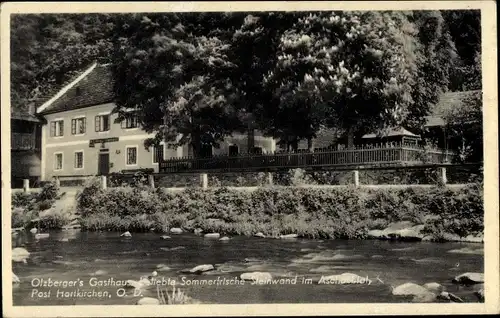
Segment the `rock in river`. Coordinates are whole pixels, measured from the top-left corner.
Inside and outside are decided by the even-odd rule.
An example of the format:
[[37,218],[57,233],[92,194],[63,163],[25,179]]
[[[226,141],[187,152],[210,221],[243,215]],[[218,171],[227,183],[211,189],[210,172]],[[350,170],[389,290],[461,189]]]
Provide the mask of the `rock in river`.
[[220,237],[219,241],[228,241],[231,239],[229,237],[225,236],[221,238]]
[[186,273],[190,273],[197,274],[209,271],[215,270],[215,268],[213,265],[209,264],[202,264],[204,265],[199,265],[191,269],[181,271],[181,272]]
[[272,279],[272,275],[270,273],[266,272],[250,272],[248,273],[244,273],[240,275],[240,279],[242,280],[251,281],[264,282]]
[[22,262],[26,263],[26,259],[29,258],[30,254],[26,249],[19,247],[12,249],[12,260],[15,262]]
[[171,237],[167,235],[164,235],[160,237],[163,239],[170,239]]
[[484,283],[484,275],[485,274],[481,273],[467,272],[469,273],[464,273],[458,276],[456,276],[453,280],[454,283],[470,285],[474,284],[483,283]]
[[288,234],[286,235],[280,235],[279,238],[282,239],[294,239],[298,238],[298,234]]
[[459,297],[451,293],[443,291],[437,297],[438,299],[443,300],[452,301],[458,303],[463,303],[464,301]]
[[476,286],[476,291],[475,289],[474,294],[478,299],[479,301],[484,302],[485,299],[484,294],[484,284],[479,284],[477,285]]
[[31,231],[30,232],[34,234],[38,233],[37,232],[37,228],[33,228],[29,230]]
[[139,299],[136,304],[139,305],[159,305],[160,303],[160,301],[158,299],[150,297],[144,297],[140,299]]
[[123,237],[132,237],[131,233],[129,231],[125,231],[127,232],[121,234],[120,236]]
[[143,288],[151,285],[151,281],[146,277],[142,276],[139,281],[131,280],[127,280],[126,283],[125,288],[130,288],[141,289]]
[[106,271],[102,270],[97,270],[96,272],[92,273],[93,276],[97,276],[106,275],[107,273]]
[[17,284],[20,283],[20,279],[19,278],[16,274],[12,273],[12,282],[13,284]]
[[44,239],[49,237],[50,236],[49,233],[38,233],[36,234],[35,235],[35,239]]
[[171,269],[171,268],[164,264],[160,264],[156,266],[156,269],[159,271],[170,271]]
[[220,234],[218,233],[208,233],[203,236],[206,238],[211,238],[216,239],[220,238]]
[[393,295],[404,296],[414,296],[413,302],[433,302],[436,298],[436,294],[435,294],[424,287],[413,283],[406,283],[393,288],[392,293]]
[[170,231],[170,233],[175,234],[179,234],[183,233],[182,229],[178,228],[171,228]]
[[444,287],[440,284],[436,282],[431,282],[433,283],[428,283],[424,284],[424,287],[430,291],[435,293],[439,293],[443,291],[444,289]]
[[200,228],[196,228],[194,231],[194,234],[198,235],[202,233],[204,231]]

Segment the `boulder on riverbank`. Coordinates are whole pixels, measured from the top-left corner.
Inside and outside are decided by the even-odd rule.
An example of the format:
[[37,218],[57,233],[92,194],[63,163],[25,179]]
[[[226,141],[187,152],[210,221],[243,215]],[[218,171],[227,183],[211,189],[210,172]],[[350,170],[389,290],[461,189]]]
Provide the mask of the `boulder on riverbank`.
[[125,231],[127,232],[121,234],[120,236],[123,237],[132,237],[131,233],[129,231]]
[[257,232],[259,233],[254,234],[254,237],[265,238],[266,236],[261,232]]
[[183,233],[183,230],[180,228],[171,228],[170,231],[170,233],[175,234],[179,234]]
[[457,276],[451,281],[454,283],[469,285],[483,283],[484,283],[484,274],[482,273],[467,272]]
[[30,233],[35,234],[36,234],[38,230],[36,229],[38,228],[32,228],[31,230],[30,228]]
[[170,239],[171,237],[167,235],[163,235],[162,237],[161,235],[161,239]]
[[221,238],[220,237],[219,241],[228,241],[231,239],[229,237],[225,236]]
[[12,250],[12,260],[15,262],[22,262],[26,263],[26,260],[29,258],[30,254],[26,249],[21,247],[17,247]]
[[160,305],[160,301],[158,299],[150,297],[143,297],[137,301],[136,305]]
[[246,273],[242,273],[240,276],[240,277],[241,280],[258,282],[265,282],[272,279],[272,275],[268,272],[250,272]]
[[205,238],[209,238],[216,239],[220,238],[220,234],[218,233],[208,233],[204,235]]
[[286,235],[280,235],[279,238],[282,239],[294,239],[298,238],[298,234],[288,234]]

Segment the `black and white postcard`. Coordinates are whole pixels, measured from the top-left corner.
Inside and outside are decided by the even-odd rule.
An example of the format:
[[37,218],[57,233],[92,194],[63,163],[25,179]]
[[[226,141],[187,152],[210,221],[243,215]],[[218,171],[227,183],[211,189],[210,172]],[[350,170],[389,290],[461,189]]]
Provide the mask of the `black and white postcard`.
[[500,313],[499,274],[498,135],[496,4],[492,1],[296,2],[148,2],[3,3],[1,8],[2,142],[3,313],[6,317],[93,316],[167,316]]

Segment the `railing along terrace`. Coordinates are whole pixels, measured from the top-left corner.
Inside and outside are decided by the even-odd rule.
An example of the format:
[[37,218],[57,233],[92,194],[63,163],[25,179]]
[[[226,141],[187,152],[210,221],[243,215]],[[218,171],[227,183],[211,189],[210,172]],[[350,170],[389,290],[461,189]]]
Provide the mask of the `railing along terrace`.
[[420,146],[398,143],[383,143],[385,144],[358,145],[351,149],[342,149],[342,147],[317,149],[312,152],[308,151],[290,152],[278,152],[266,154],[243,154],[232,156],[225,154],[206,158],[178,157],[160,161],[160,172],[167,173],[214,170],[218,170],[230,172],[252,170],[254,171],[288,169],[310,167],[326,167],[372,165],[430,163],[443,163],[450,162],[455,153],[438,149],[426,149]]
[[11,149],[16,150],[31,150],[35,149],[35,138],[33,134],[29,133],[20,133],[12,132],[11,135]]

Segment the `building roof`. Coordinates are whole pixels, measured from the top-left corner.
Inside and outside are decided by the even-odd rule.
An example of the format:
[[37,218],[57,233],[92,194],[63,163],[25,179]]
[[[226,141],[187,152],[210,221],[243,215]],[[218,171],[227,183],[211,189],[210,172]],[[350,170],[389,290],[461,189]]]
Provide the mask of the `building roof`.
[[[418,135],[414,134],[407,130],[403,128],[400,128],[396,129],[390,129],[388,133],[383,136],[387,137],[398,136],[402,136],[419,137]],[[369,139],[376,138],[380,137],[378,135],[374,133],[369,133],[371,134],[366,134],[361,137],[364,139]]]
[[26,111],[12,110],[11,111],[11,119],[18,120],[33,122],[40,122],[40,119]]
[[481,93],[481,90],[473,90],[471,91],[447,92],[441,95],[440,99],[433,109],[431,115],[427,116],[427,120],[426,127],[444,126],[445,124],[444,117],[450,110],[462,107],[467,105],[463,102],[473,95]]
[[100,65],[94,64],[74,80],[61,89],[56,95],[39,107],[37,112],[41,114],[46,114],[72,110],[102,104],[113,101],[114,97],[113,86],[113,80],[110,68],[106,65]]

